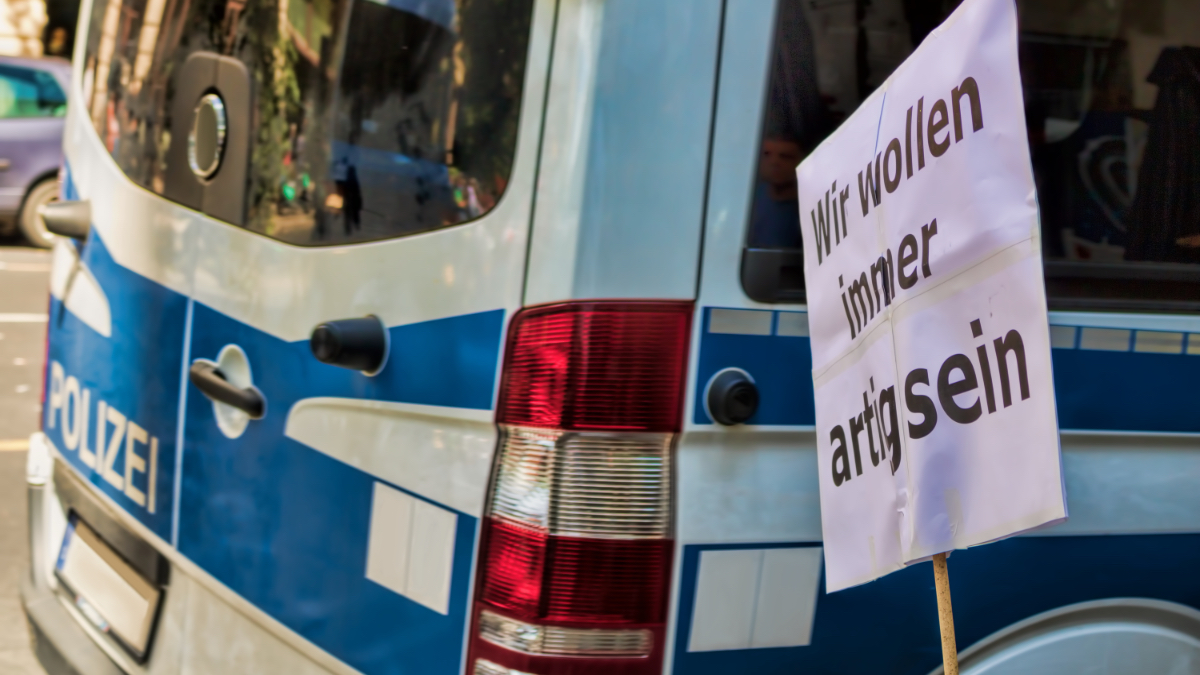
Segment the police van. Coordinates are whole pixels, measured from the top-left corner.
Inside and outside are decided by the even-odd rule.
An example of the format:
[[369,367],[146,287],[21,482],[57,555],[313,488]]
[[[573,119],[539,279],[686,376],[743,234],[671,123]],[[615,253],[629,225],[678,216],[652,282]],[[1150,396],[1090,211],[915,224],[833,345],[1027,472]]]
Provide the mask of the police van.
[[[605,675],[834,672],[926,674],[941,670],[932,573],[920,564],[849,591],[824,593],[811,368],[795,168],[958,4],[938,0],[83,0],[69,96],[61,201],[42,209],[54,246],[42,428],[31,440],[28,470],[32,570],[21,588],[39,659],[52,674],[223,673],[477,675]],[[1031,154],[1038,186],[1057,398],[1070,517],[1064,525],[952,555],[956,628],[966,673],[1200,673],[1200,218],[1200,10],[1192,1],[1020,0],[1021,62]]]

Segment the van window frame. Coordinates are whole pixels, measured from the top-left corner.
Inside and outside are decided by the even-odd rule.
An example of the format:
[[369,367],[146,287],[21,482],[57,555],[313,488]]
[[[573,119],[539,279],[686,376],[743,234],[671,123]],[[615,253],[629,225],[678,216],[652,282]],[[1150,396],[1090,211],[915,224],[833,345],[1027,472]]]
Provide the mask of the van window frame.
[[[314,233],[322,228],[314,222],[306,227],[307,238],[301,239],[283,236],[259,226],[251,217],[254,184],[247,183],[246,208],[247,216],[244,223],[222,222],[288,245],[306,248],[321,248],[331,246],[341,246],[386,241],[456,227],[481,220],[496,210],[509,192],[508,187],[514,182],[518,148],[520,144],[521,120],[523,116],[524,94],[530,78],[530,68],[537,65],[531,55],[533,26],[536,4],[535,0],[525,0],[524,4],[518,3],[518,10],[527,9],[527,15],[517,11],[508,10],[511,16],[522,19],[525,31],[521,38],[506,38],[505,45],[514,44],[522,48],[518,50],[507,49],[513,55],[508,63],[515,65],[521,77],[504,97],[507,110],[503,115],[503,126],[511,132],[503,150],[507,174],[488,176],[468,174],[452,161],[440,165],[442,174],[450,177],[443,187],[445,192],[453,196],[461,216],[450,219],[437,219],[423,225],[414,225],[412,221],[404,218],[395,219],[395,209],[382,208],[377,213],[384,219],[391,222],[386,225],[388,231],[375,233],[358,236],[337,236],[343,228],[342,206],[347,202],[344,198],[331,203],[336,204],[330,208],[323,197],[343,195],[319,195],[322,199],[312,201],[314,212],[322,212],[329,208],[333,211],[332,224],[324,228],[332,232],[326,240],[317,239]],[[116,62],[116,57],[124,47],[119,44],[108,56],[108,60],[96,57],[102,42],[107,39],[112,41],[112,37],[103,35],[106,8],[115,1],[122,9],[120,14],[125,15],[124,7],[135,0],[97,0],[91,10],[86,31],[83,37],[84,58],[81,64],[84,114],[91,119],[93,130],[110,154],[116,151],[110,148],[100,121],[94,115],[100,79],[110,80],[114,77],[111,72]],[[435,20],[426,15],[433,11],[420,5],[412,11],[402,9],[398,6],[364,0],[335,0],[334,9],[339,26],[330,40],[346,41],[348,28],[352,22],[353,8],[364,6],[373,11],[390,8],[398,14],[402,13],[427,22]],[[337,101],[344,96],[336,90],[342,78],[337,77],[324,95],[325,101],[321,119],[323,127],[318,134],[329,138],[332,146],[347,146],[351,141],[339,135],[339,129],[344,126],[344,121],[338,115],[340,108],[334,109],[339,102],[342,108],[349,103]],[[441,119],[440,124],[444,127],[463,127],[465,102],[472,98],[472,92],[465,89],[462,83],[462,73],[457,73],[458,84],[451,82],[450,87],[455,88],[455,106],[451,106],[449,114],[454,116]],[[485,201],[482,196],[478,201],[466,198],[477,177],[481,183],[494,181],[499,188]],[[172,22],[180,25],[174,27],[180,33],[192,30],[188,25],[188,20],[197,8],[185,16],[172,14],[162,16],[162,34],[170,34],[167,23]],[[131,181],[159,197],[164,197],[162,189],[150,178],[143,179],[131,174],[130,170],[118,161],[120,168]],[[325,183],[342,182],[334,175],[338,168],[335,158],[339,149],[335,147],[326,153],[330,160],[322,178]],[[455,29],[449,32],[452,42],[460,47],[464,39],[461,25],[461,17],[439,17],[444,22],[449,20]],[[161,46],[156,40],[154,47],[155,60],[154,69],[165,64],[157,62],[159,58],[167,59],[165,65],[181,66],[186,55],[171,62],[174,53],[159,54]],[[334,66],[341,68],[345,61],[344,49],[330,44]],[[256,112],[251,134],[258,137],[266,125],[260,120],[262,116]],[[297,62],[313,59],[312,50],[291,49],[299,53],[293,59]],[[169,98],[155,116],[162,118],[166,117],[171,105]],[[456,142],[444,152],[449,159],[461,151]],[[141,15],[133,24],[131,32],[136,36],[142,25]],[[396,154],[363,146],[362,150],[367,153],[380,154]],[[395,189],[374,190],[378,195],[396,194]],[[493,13],[507,6],[501,3],[492,3]],[[430,163],[414,155],[407,163],[418,162]],[[455,8],[458,0],[447,0],[445,4]],[[485,70],[475,68],[485,74],[496,74],[495,69]],[[289,24],[288,30],[295,36],[300,34]],[[489,107],[497,107],[494,98],[487,101]],[[455,175],[462,175],[462,186],[455,180]],[[178,4],[168,2],[168,13]],[[404,191],[403,196],[412,197],[416,192]],[[422,78],[429,79],[439,76],[426,73]],[[472,78],[469,71],[465,77],[469,86]],[[98,66],[108,67],[106,72],[100,74]],[[304,189],[308,188],[307,173],[305,173]],[[183,3],[184,9],[197,3]],[[108,96],[107,85],[103,85],[104,92]],[[222,219],[211,214],[206,214],[218,220]],[[254,160],[250,161],[250,169],[254,167]],[[453,50],[457,59],[458,47]],[[211,51],[208,47],[197,51]],[[490,79],[476,76],[476,80]],[[290,118],[284,122],[284,127],[290,122]],[[475,6],[486,4],[476,1]],[[458,198],[459,193],[464,195],[463,199]],[[122,18],[122,27],[127,19]],[[237,26],[236,17],[232,25]],[[480,33],[478,26],[474,33]],[[485,142],[481,147],[491,145]],[[281,215],[277,213],[272,221]],[[444,67],[439,73],[445,73]],[[178,50],[178,39],[175,44]],[[301,104],[308,102],[306,98]]]
[[[1200,311],[1200,264],[1156,261],[1095,262],[1046,257],[1043,250],[1043,271],[1049,310],[1123,312],[1187,313]],[[766,70],[760,91],[756,152],[748,182],[748,197],[742,225],[738,275],[742,293],[751,300],[769,305],[805,303],[802,249],[757,248],[750,241],[755,205],[754,194],[758,180],[759,159],[766,136],[772,86],[780,40],[778,27],[780,2],[777,0],[769,10],[772,15],[770,39],[762,42],[767,45]],[[1095,288],[1104,289],[1104,294],[1096,294]],[[1048,236],[1044,226],[1042,236]]]

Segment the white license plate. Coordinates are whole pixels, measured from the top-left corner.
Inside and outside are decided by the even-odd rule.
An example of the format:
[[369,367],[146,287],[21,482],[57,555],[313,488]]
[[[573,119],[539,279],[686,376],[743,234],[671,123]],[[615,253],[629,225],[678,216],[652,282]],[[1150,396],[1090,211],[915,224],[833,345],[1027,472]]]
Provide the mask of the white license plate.
[[145,658],[162,594],[160,589],[147,580],[124,560],[78,517],[73,515],[65,535],[56,566],[59,579],[63,582],[81,614],[99,630],[109,634],[140,660]]

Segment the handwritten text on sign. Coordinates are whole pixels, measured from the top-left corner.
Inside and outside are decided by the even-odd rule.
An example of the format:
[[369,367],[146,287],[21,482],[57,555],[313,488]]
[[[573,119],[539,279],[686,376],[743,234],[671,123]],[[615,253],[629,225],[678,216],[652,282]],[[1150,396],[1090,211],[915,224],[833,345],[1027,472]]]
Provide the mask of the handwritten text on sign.
[[798,169],[815,386],[822,514],[829,592],[862,583],[936,553],[994,540],[1066,518],[1052,381],[1035,196],[1027,146],[1019,72],[1015,8],[1011,0],[968,0],[829,138]]

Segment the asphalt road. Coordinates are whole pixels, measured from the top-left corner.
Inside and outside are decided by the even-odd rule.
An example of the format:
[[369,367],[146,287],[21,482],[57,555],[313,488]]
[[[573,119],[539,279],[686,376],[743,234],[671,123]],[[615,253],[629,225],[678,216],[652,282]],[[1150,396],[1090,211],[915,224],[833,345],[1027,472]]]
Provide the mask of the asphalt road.
[[21,575],[27,573],[26,491],[24,478],[25,450],[28,436],[38,428],[39,399],[42,385],[50,257],[48,253],[16,246],[0,246],[0,673],[7,675],[45,675],[31,653],[27,625],[19,602],[18,583]]

